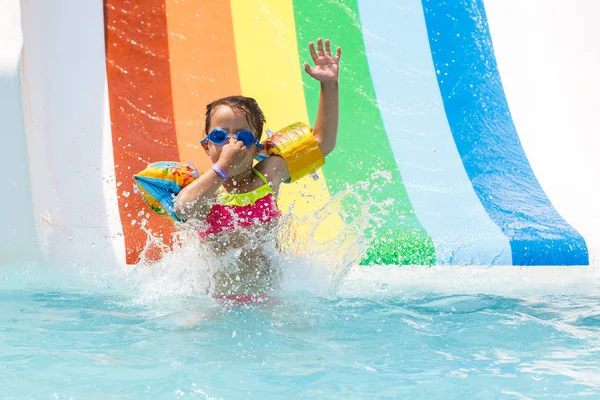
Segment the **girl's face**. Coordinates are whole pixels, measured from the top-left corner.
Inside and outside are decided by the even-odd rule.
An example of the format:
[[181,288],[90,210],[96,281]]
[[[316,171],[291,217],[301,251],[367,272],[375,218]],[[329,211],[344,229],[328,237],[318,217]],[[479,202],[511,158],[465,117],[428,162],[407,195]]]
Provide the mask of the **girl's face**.
[[[244,113],[233,109],[230,107],[222,104],[213,110],[211,118],[211,124],[207,132],[211,132],[214,128],[219,128],[227,131],[231,136],[242,130],[250,130],[256,135],[255,129],[249,124]],[[217,163],[224,145],[216,145],[209,141],[203,145],[212,162],[212,163]],[[254,158],[258,153],[258,148],[253,144],[248,150],[247,159],[244,160],[250,167]],[[235,140],[234,138],[230,138],[230,140]]]

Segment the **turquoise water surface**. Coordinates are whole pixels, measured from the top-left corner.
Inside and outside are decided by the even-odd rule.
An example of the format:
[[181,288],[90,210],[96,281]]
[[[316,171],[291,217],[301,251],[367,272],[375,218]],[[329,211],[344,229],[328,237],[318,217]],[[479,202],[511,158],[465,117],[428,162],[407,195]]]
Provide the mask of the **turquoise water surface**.
[[163,280],[144,285],[113,273],[104,275],[62,271],[38,265],[5,266],[0,287],[0,385],[3,399],[169,399],[190,398],[213,399],[534,399],[600,398],[600,296],[570,295],[504,296],[402,292],[358,296],[323,295],[299,288],[264,304],[230,307],[199,294],[167,291]]

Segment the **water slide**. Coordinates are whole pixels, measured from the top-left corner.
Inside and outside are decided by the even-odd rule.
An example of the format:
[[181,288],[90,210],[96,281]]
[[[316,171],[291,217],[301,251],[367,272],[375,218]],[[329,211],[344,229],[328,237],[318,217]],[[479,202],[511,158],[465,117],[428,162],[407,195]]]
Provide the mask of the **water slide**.
[[[266,115],[268,128],[275,130],[297,121],[314,123],[319,88],[302,70],[302,62],[310,60],[307,43],[324,36],[343,49],[340,89],[341,120],[338,146],[315,180],[307,178],[284,189],[279,205],[301,219],[316,214],[351,189],[355,203],[340,202],[342,209],[321,221],[318,237],[325,244],[350,225],[357,201],[372,205],[372,217],[362,232],[370,242],[355,264],[401,265],[407,280],[413,267],[426,266],[431,280],[442,270],[484,267],[486,273],[505,274],[506,266],[528,267],[542,278],[560,270],[559,276],[596,276],[600,249],[599,189],[600,107],[600,48],[595,44],[596,20],[600,6],[595,0],[473,0],[452,2],[437,0],[330,0],[194,1],[190,0],[100,1],[0,0],[0,114],[3,142],[0,152],[6,170],[0,202],[4,214],[0,228],[0,263],[40,260],[48,264],[81,266],[136,264],[145,245],[148,230],[168,243],[174,230],[172,222],[150,213],[133,189],[133,174],[155,160],[193,162],[200,170],[209,168],[209,161],[199,145],[207,102],[226,95],[241,94],[256,98]],[[526,274],[522,268],[512,268],[510,274]]]

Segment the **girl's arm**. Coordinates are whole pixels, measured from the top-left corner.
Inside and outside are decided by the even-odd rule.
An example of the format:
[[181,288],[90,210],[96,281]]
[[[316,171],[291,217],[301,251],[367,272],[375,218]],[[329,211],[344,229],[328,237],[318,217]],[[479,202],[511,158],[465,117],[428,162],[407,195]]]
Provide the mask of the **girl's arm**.
[[214,199],[214,193],[223,185],[224,180],[212,169],[203,174],[193,182],[182,189],[175,199],[175,213],[180,219],[184,220],[201,217],[206,215],[210,209],[211,205],[211,200]]
[[323,41],[320,37],[317,41],[317,51],[315,51],[315,47],[313,42],[309,43],[309,50],[315,66],[311,68],[308,63],[304,63],[305,71],[312,77],[321,83],[319,103],[317,115],[314,128],[314,134],[325,157],[334,150],[337,139],[339,119],[339,86],[338,82],[339,72],[339,63],[341,55],[341,48],[337,48],[335,57],[332,57],[330,41],[325,39],[325,47],[323,47]]
[[339,118],[339,86],[337,81],[333,82],[321,82],[320,96],[317,115],[313,132],[325,157],[335,149],[337,139]]
[[[325,40],[323,47],[323,41],[320,37],[317,41],[317,51],[313,42],[309,42],[309,50],[315,66],[311,68],[308,63],[304,63],[304,70],[312,77],[321,83],[318,111],[313,132],[325,157],[335,149],[338,134],[339,114],[339,87],[338,83],[339,69],[339,63],[341,55],[341,48],[337,48],[335,58],[331,53],[330,40]],[[271,156],[257,164],[257,168],[268,179],[276,194],[282,181],[289,179],[289,174],[284,159],[278,156]]]

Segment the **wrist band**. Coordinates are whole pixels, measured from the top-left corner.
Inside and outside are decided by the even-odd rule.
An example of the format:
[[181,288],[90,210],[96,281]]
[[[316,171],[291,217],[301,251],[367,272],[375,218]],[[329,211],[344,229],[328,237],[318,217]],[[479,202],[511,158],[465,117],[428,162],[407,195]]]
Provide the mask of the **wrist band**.
[[216,173],[218,176],[224,180],[227,180],[229,176],[226,171],[216,164],[214,164],[213,163],[212,168]]

